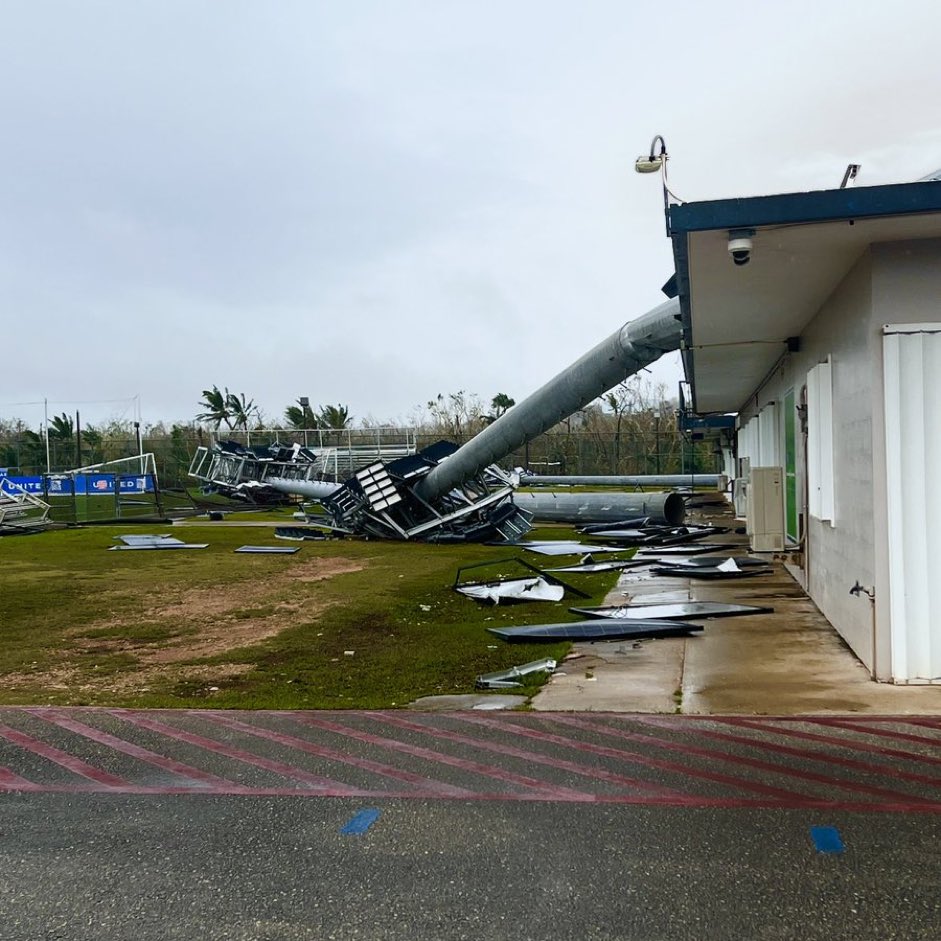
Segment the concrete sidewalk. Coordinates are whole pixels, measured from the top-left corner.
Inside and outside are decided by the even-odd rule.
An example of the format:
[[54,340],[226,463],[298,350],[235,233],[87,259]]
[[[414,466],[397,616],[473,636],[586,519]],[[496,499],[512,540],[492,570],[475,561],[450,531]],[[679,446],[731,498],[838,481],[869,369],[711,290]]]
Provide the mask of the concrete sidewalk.
[[[605,603],[642,602],[717,601],[774,607],[773,614],[705,620],[703,633],[687,637],[630,642],[578,643],[557,673],[532,702],[533,709],[701,714],[755,714],[788,715],[838,713],[908,714],[941,714],[941,686],[897,686],[872,682],[869,673],[781,564],[774,562],[772,575],[714,582],[654,576],[636,572],[625,573]],[[731,556],[749,554],[745,536],[729,534],[713,541],[728,545]],[[735,526],[730,510],[709,514],[708,520]]]

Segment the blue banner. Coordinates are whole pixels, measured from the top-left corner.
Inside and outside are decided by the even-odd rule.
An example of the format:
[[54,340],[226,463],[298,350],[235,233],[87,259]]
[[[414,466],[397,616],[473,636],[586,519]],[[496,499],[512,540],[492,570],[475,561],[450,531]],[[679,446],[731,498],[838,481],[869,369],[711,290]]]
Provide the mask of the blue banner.
[[33,495],[42,496],[47,492],[49,496],[76,495],[114,495],[117,487],[121,495],[153,493],[155,489],[153,475],[84,474],[73,477],[62,475],[49,475],[45,478],[46,484],[44,488],[44,476],[8,476],[4,473],[0,478],[0,488],[8,482],[17,486],[6,488],[8,492],[16,493],[18,487]]

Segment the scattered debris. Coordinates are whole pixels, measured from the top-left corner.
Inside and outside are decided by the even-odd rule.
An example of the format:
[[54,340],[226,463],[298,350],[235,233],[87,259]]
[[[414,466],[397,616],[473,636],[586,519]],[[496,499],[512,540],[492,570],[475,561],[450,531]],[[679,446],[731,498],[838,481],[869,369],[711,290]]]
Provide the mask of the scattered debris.
[[322,531],[317,529],[306,527],[275,527],[274,532],[275,538],[287,540],[300,541],[310,540],[312,541],[323,540],[327,538],[326,534]]
[[0,476],[0,534],[25,533],[42,531],[50,525],[48,517],[51,508],[49,504],[29,492],[23,487],[4,476]]
[[728,547],[720,544],[710,543],[696,543],[692,544],[682,544],[657,547],[638,548],[637,556],[650,557],[695,555],[722,551]]
[[583,561],[578,564],[547,569],[547,571],[557,572],[592,573],[607,571],[617,571],[648,566],[653,563],[649,560],[634,560],[624,561],[612,560],[604,562],[594,562],[590,555],[586,557],[592,561]]
[[261,554],[293,554],[299,552],[299,547],[256,546],[252,545],[246,545],[233,550],[238,553]]
[[500,689],[518,687],[523,684],[514,681],[520,677],[540,672],[553,672],[556,668],[557,664],[554,659],[546,658],[510,668],[506,670],[477,676],[475,686],[479,689]]
[[297,443],[287,446],[277,443],[249,448],[235,441],[221,441],[209,447],[197,447],[188,472],[190,476],[202,481],[205,493],[222,493],[231,498],[251,503],[275,503],[284,501],[285,488],[275,483],[298,483],[316,491],[317,498],[338,489],[341,479],[378,460],[387,460],[413,454],[416,448],[413,441],[395,445],[372,444],[337,446],[323,446],[322,436],[318,436],[318,446],[307,447]]
[[516,544],[519,548],[545,555],[553,556],[570,555],[589,553],[621,552],[621,547],[583,544],[575,541],[558,540],[560,541],[526,542],[520,542]]
[[575,622],[532,625],[504,628],[486,628],[489,632],[507,641],[527,642],[568,640],[594,641],[633,638],[650,638],[686,635],[703,631],[702,627],[693,623],[661,619],[635,620],[619,620],[602,618]]
[[[512,557],[463,566],[457,570],[453,587],[456,591],[478,600],[498,602],[502,600],[509,601],[560,600],[566,591],[582,598],[589,598],[588,594],[518,557]],[[497,577],[479,581],[461,582],[463,573],[489,568],[500,570]],[[524,575],[505,576],[507,567],[516,567],[524,570]],[[502,586],[511,586],[504,591]]]
[[691,565],[671,564],[667,565],[655,566],[652,570],[654,574],[683,578],[706,579],[730,579],[766,575],[774,571],[770,565],[750,566],[742,567],[736,566],[734,570],[723,569],[720,564],[704,565]]
[[774,609],[769,607],[713,602],[690,601],[688,602],[630,604],[611,606],[585,607],[575,607],[568,609],[573,613],[595,618],[607,618],[636,620],[655,619],[665,620],[706,619],[772,613]]
[[729,532],[725,527],[709,525],[689,525],[677,526],[655,525],[636,526],[580,527],[578,531],[593,539],[603,539],[623,547],[644,547],[680,545],[697,541],[706,537]]
[[124,545],[109,546],[109,550],[153,550],[176,549],[205,549],[210,544],[190,544],[168,535],[121,535],[112,538],[122,541]]
[[672,559],[664,564],[671,567],[698,568],[709,568],[716,567],[724,571],[733,571],[748,568],[770,567],[771,563],[767,560],[748,556],[703,556],[692,558],[686,558]]
[[455,587],[458,592],[476,600],[489,601],[497,604],[503,601],[561,601],[564,595],[564,588],[557,584],[550,584],[542,577],[518,579],[479,584],[471,584]]

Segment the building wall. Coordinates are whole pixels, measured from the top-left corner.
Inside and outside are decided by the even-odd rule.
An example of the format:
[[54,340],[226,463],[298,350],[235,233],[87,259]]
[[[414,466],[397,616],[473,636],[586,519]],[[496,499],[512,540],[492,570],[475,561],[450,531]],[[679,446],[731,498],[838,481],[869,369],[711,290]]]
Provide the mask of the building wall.
[[[797,400],[810,368],[831,358],[834,504],[833,521],[805,517],[806,587],[810,596],[861,660],[871,666],[872,613],[867,597],[851,596],[849,590],[857,580],[864,585],[874,584],[873,455],[872,403],[873,395],[872,282],[872,260],[869,251],[862,256],[801,334],[801,351],[787,360],[784,383],[794,386]],[[798,473],[802,483],[801,492],[806,492],[806,474],[801,446]]]
[[[872,463],[872,346],[869,341],[872,319],[872,262],[869,251],[861,257],[801,334],[799,352],[785,354],[772,374],[743,407],[740,419],[742,426],[774,403],[783,414],[784,393],[793,387],[796,404],[801,402],[808,371],[829,357],[832,365],[834,457],[834,521],[817,520],[806,515],[806,439],[798,422],[797,460],[798,498],[803,517],[805,565],[802,582],[809,595],[857,655],[868,665],[871,661],[871,612],[868,599],[851,596],[848,591],[858,577],[861,584],[872,584],[874,576],[874,541]],[[781,439],[776,453],[784,455],[783,420],[779,423]]]
[[[864,664],[873,668],[872,626],[873,610],[866,595],[853,596],[848,591],[856,583],[876,589],[876,670],[880,679],[891,678],[888,600],[887,523],[885,489],[885,427],[882,348],[884,323],[941,322],[941,239],[875,245],[862,256],[800,334],[800,352],[786,354],[766,382],[742,407],[739,426],[744,426],[772,402],[783,404],[784,392],[793,386],[798,403],[809,369],[831,358],[835,512],[832,522],[805,516],[805,590]],[[806,504],[806,439],[798,437],[798,488],[802,504]],[[777,453],[783,454],[783,436]]]

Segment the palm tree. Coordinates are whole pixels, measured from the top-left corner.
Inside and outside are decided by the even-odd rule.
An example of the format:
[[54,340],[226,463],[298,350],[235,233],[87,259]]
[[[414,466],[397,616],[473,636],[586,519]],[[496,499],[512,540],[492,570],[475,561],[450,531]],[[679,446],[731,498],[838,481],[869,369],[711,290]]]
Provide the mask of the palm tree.
[[514,399],[502,392],[496,394],[491,401],[491,412],[482,417],[486,424],[491,424],[504,414],[508,410],[516,404]]
[[290,427],[301,430],[314,429],[320,427],[318,418],[311,409],[308,400],[297,399],[297,405],[288,406],[284,411],[285,418]]
[[351,426],[353,421],[353,416],[350,415],[348,406],[338,404],[337,406],[329,405],[321,407],[319,417],[319,427],[334,430],[340,430],[345,429]]
[[257,410],[253,400],[247,399],[244,393],[230,393],[226,390],[225,405],[234,428],[242,428],[247,431],[252,414]]
[[232,426],[229,405],[229,393],[227,387],[224,393],[214,384],[211,390],[203,390],[202,399],[199,404],[206,410],[196,416],[198,420],[203,420],[213,423],[217,432],[223,421],[230,430]]
[[50,438],[63,441],[71,441],[74,435],[74,426],[72,418],[68,414],[64,413],[52,417],[49,424],[48,431]]

